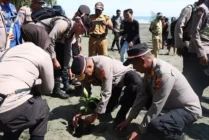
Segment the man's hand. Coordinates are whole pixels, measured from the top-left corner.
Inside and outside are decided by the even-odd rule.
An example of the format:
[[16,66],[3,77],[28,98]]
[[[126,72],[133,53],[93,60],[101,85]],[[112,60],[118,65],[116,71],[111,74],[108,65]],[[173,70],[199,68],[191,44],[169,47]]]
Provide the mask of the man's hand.
[[78,114],[74,116],[72,122],[72,123],[74,127],[75,128],[79,127],[78,122],[78,121],[81,117],[81,114]]
[[55,69],[61,69],[61,65],[60,64],[56,58],[52,59],[52,60],[55,67]]
[[82,50],[82,44],[80,43],[78,43],[78,48],[81,52]]
[[87,119],[83,120],[88,124],[90,124],[94,122],[98,117],[98,113],[93,113],[95,114],[92,114],[85,118]]
[[139,130],[137,130],[133,132],[132,133],[128,138],[130,140],[141,140],[141,134]]
[[71,69],[69,69],[69,73],[68,71],[70,79],[74,79],[75,77],[75,73],[74,75],[71,71]]
[[130,124],[132,122],[130,120],[126,120],[122,122],[118,125],[117,124],[116,130],[119,131],[117,130],[121,131],[122,130]]
[[206,54],[205,56],[201,57],[200,58],[200,64],[203,66],[207,66],[208,64],[208,58]]
[[130,47],[134,46],[134,43],[131,41],[129,44]]
[[184,50],[184,48],[177,48],[177,55],[179,56],[183,56]]
[[10,36],[9,33],[6,34],[8,35],[10,40],[14,40],[14,35],[13,32]]

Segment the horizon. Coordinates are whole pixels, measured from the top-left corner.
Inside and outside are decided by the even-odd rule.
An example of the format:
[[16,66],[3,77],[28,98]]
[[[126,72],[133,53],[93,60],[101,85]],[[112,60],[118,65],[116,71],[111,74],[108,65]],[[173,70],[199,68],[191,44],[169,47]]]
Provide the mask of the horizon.
[[[194,0],[183,0],[185,1],[179,0],[145,0],[147,1],[141,0],[113,0],[115,1],[109,0],[100,0],[104,5],[104,9],[103,13],[109,16],[115,15],[115,11],[118,9],[120,9],[122,11],[129,8],[133,9],[134,13],[133,14],[134,17],[140,17],[138,16],[145,17],[153,17],[153,13],[161,12],[164,16],[169,17],[178,17],[181,11],[186,5],[192,4],[196,1]],[[79,5],[85,4],[86,5],[90,7],[91,11],[91,13],[94,13],[94,6],[97,1],[98,3],[98,0],[91,0],[85,1],[87,0],[81,0],[73,2],[68,0],[57,0],[57,4],[62,6],[65,11],[67,15],[72,15],[78,9]],[[163,9],[162,7],[163,5]]]

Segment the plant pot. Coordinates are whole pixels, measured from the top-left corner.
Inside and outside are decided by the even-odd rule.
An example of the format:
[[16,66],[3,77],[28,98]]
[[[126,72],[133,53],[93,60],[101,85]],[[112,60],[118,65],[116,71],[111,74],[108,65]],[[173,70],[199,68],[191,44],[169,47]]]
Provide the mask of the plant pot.
[[75,128],[75,132],[73,136],[79,138],[83,136],[83,135],[87,135],[92,133],[92,131],[93,125],[87,125],[85,124],[83,119],[79,119],[78,121],[79,127],[77,128]]

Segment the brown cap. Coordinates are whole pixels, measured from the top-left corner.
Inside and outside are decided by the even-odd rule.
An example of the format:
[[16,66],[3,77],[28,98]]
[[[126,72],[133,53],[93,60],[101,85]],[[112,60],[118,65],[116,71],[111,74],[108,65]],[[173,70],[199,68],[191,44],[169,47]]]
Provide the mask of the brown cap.
[[104,10],[104,6],[102,2],[97,2],[95,5],[95,9],[102,10]]

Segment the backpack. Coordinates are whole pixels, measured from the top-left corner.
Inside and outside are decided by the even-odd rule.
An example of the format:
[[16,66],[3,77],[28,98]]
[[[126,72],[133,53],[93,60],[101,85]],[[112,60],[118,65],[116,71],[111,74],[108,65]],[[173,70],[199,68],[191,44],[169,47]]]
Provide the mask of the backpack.
[[53,21],[54,23],[57,20],[62,19],[66,21],[67,23],[68,21],[68,27],[65,32],[64,34],[69,34],[71,26],[71,22],[69,18],[68,19],[65,15],[64,16],[62,12],[53,8],[45,7],[40,8],[42,9],[36,10],[33,12],[32,11],[31,17],[34,23],[40,22],[42,24],[47,27],[51,29],[52,27],[49,26],[42,22],[40,21],[48,18],[54,18]]

